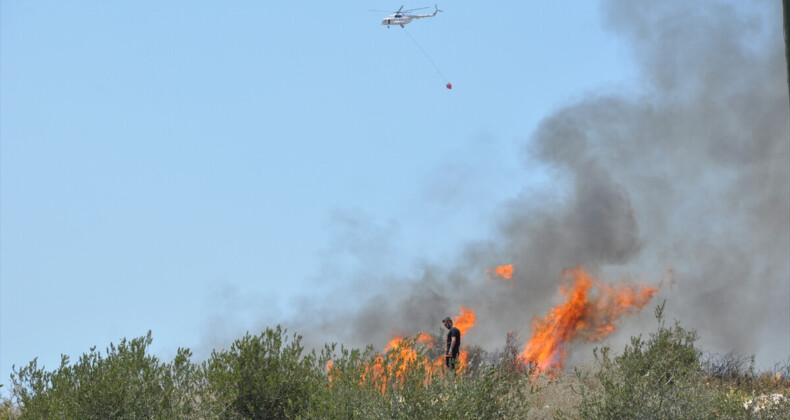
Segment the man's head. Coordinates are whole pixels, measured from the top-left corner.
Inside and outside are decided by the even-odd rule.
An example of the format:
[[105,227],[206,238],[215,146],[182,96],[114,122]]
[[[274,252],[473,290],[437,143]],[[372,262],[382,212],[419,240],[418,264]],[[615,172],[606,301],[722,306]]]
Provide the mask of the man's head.
[[449,329],[453,326],[453,322],[451,318],[450,317],[446,317],[442,322],[447,329]]

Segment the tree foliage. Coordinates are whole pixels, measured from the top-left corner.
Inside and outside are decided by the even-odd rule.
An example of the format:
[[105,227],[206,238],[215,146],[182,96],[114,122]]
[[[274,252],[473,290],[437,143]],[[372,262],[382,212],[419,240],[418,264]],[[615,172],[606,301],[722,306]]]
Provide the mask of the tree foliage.
[[274,329],[267,329],[257,336],[253,336],[248,333],[242,338],[235,341],[228,351],[213,352],[210,358],[204,365],[204,371],[211,393],[216,399],[216,408],[224,418],[256,419],[283,419],[296,418],[307,411],[318,391],[325,383],[326,379],[318,367],[318,359],[314,353],[305,354],[300,335],[295,335],[289,340],[282,328],[278,326]]
[[[715,377],[708,372],[709,365],[703,363],[701,350],[694,345],[698,338],[696,331],[683,328],[677,321],[670,327],[666,326],[663,314],[664,302],[656,308],[655,314],[659,328],[645,340],[640,336],[631,337],[631,342],[620,355],[613,355],[609,346],[594,350],[594,355],[599,367],[594,377],[598,380],[599,387],[581,387],[577,390],[583,398],[578,408],[578,418],[589,419],[605,419],[620,418],[624,419],[735,418],[770,418],[777,411],[787,410],[780,407],[758,413],[747,411],[743,405],[743,397],[725,384],[712,382]],[[587,377],[580,382],[588,383]]]
[[298,334],[291,335],[279,326],[235,340],[227,349],[215,350],[207,360],[194,364],[190,350],[181,348],[172,362],[163,362],[148,353],[152,334],[112,344],[102,353],[93,348],[73,363],[64,355],[58,368],[49,372],[34,361],[22,368],[13,367],[11,398],[0,401],[0,420],[12,419],[486,419],[573,418],[585,419],[766,418],[790,418],[788,367],[771,374],[760,374],[740,356],[704,357],[696,345],[697,333],[676,323],[668,326],[663,318],[664,304],[656,308],[657,329],[646,338],[638,335],[617,355],[609,346],[594,350],[594,363],[584,369],[576,368],[575,375],[539,376],[517,361],[518,343],[515,334],[509,334],[503,350],[489,354],[480,347],[467,347],[470,363],[455,375],[438,368],[436,360],[441,356],[431,345],[417,345],[417,338],[405,338],[400,346],[381,353],[370,347],[355,350],[327,343],[321,351],[305,351]]
[[38,367],[35,359],[26,366],[19,369],[14,368],[11,376],[14,396],[22,409],[21,418],[107,419],[176,418],[187,416],[192,412],[190,387],[195,371],[189,360],[191,353],[185,349],[180,349],[173,363],[164,363],[147,352],[152,340],[150,330],[146,336],[128,341],[124,338],[117,346],[111,343],[104,354],[94,348],[81,356],[77,363],[70,364],[68,356],[62,356],[60,367],[51,372]]

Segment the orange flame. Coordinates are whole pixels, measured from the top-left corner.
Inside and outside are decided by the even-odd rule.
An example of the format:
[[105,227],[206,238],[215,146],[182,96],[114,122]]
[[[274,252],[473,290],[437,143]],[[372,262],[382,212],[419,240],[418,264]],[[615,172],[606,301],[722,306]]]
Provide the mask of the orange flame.
[[335,379],[338,375],[342,373],[334,366],[334,362],[331,359],[327,361],[326,365],[326,369],[330,388],[333,384]]
[[[514,269],[512,264],[507,264],[509,265],[498,266],[493,269],[494,274],[505,279],[513,281],[513,277]],[[491,273],[492,269],[487,269],[484,271],[488,274]]]
[[[407,339],[401,336],[396,336],[392,338],[384,349],[369,365],[365,366],[361,379],[363,383],[368,381],[382,393],[386,393],[388,384],[402,384],[409,369],[415,368],[423,368],[427,374],[426,382],[444,371],[445,360],[444,356],[432,361],[427,357],[419,358],[419,351],[414,345],[418,343],[430,349],[434,344],[435,338],[428,333],[422,332],[413,339]],[[471,328],[475,326],[476,316],[475,312],[468,308],[461,306],[459,315],[454,318],[454,324],[459,330],[463,336]],[[463,370],[468,365],[468,351],[464,350],[459,353],[459,370]],[[327,370],[331,373],[337,370],[328,363]]]
[[462,336],[465,335],[467,330],[475,326],[476,316],[475,312],[466,307],[460,306],[460,315],[454,318],[453,325],[458,328]]
[[[462,341],[467,331],[476,325],[476,313],[467,307],[461,306],[460,308],[460,315],[454,318],[453,325],[461,332]],[[468,363],[468,350],[463,350],[459,352],[458,359],[459,366],[458,370],[460,371],[467,367]],[[441,367],[444,362],[444,358],[442,358],[435,363]]]
[[434,342],[434,338],[429,334],[425,332],[421,332],[417,337],[417,341],[422,344],[429,348],[433,347]]
[[468,350],[464,350],[459,352],[458,358],[459,366],[459,370],[461,370],[465,369],[468,365]]
[[391,361],[400,363],[395,377],[400,378],[405,372],[409,363],[414,363],[417,359],[417,350],[409,342],[404,341],[403,337],[398,336],[398,337],[393,338],[385,349],[383,353],[388,354]]
[[[409,369],[419,366],[423,366],[429,373],[433,373],[433,369],[429,360],[425,358],[418,360],[418,350],[411,344],[415,341],[408,340],[401,336],[395,336],[388,344],[380,354],[376,356],[371,365],[365,366],[365,371],[362,375],[361,380],[363,382],[370,381],[382,394],[386,392],[387,384],[402,384]],[[417,336],[417,341],[429,345],[433,338],[428,333],[422,333]],[[395,382],[391,382],[394,377]]]
[[[563,271],[564,284],[559,287],[560,293],[567,298],[566,302],[551,309],[545,318],[533,320],[532,336],[519,358],[523,363],[534,364],[538,370],[544,372],[562,368],[566,355],[566,347],[569,340],[582,339],[588,341],[595,341],[606,337],[616,331],[615,324],[622,315],[637,312],[649,302],[659,289],[638,284],[634,285],[621,282],[614,285],[601,284],[580,267],[576,269]],[[591,295],[593,285],[597,293]]]

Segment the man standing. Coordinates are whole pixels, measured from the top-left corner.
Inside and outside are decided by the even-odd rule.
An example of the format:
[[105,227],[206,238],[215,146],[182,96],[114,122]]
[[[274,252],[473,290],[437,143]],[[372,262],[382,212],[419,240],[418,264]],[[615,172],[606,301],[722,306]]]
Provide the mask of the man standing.
[[460,346],[461,338],[461,334],[459,329],[453,326],[452,318],[448,317],[443,320],[444,326],[448,329],[446,349],[446,364],[447,368],[454,372],[456,367]]

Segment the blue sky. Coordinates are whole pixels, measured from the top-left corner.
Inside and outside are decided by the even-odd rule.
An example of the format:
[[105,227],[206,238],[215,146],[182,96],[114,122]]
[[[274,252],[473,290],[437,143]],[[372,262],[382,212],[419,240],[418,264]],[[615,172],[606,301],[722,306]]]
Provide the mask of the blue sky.
[[[446,3],[436,18],[417,21],[406,27],[454,87],[447,91],[444,79],[402,30],[378,25],[384,15],[367,9],[397,9],[401,4],[365,1],[343,3],[233,2],[151,2],[113,3],[87,2],[2,2],[2,121],[2,292],[0,374],[5,382],[12,368],[38,357],[40,364],[55,368],[61,353],[75,357],[91,347],[154,331],[154,347],[166,355],[178,346],[197,347],[218,293],[228,289],[267,297],[259,312],[288,313],[288,299],[303,292],[304,280],[318,275],[322,252],[331,246],[332,217],[345,212],[364,214],[397,231],[393,263],[451,253],[463,240],[485,229],[487,213],[526,182],[545,182],[539,171],[524,170],[516,144],[526,138],[542,115],[582,91],[627,80],[629,63],[613,38],[602,32],[595,2],[508,2],[484,7],[467,2]],[[436,198],[431,186],[439,178],[461,176],[460,192]]]
[[[503,204],[531,186],[549,191],[563,189],[546,168],[524,156],[523,147],[544,117],[592,92],[633,90],[634,65],[630,50],[604,27],[597,1],[448,2],[436,18],[416,21],[406,28],[439,68],[446,81],[401,28],[380,26],[383,14],[368,9],[396,9],[402,4],[379,1],[323,2],[59,2],[1,2],[0,15],[0,381],[5,384],[12,369],[38,357],[40,364],[55,369],[62,353],[75,358],[90,348],[153,332],[155,353],[169,359],[178,346],[209,350],[215,328],[228,328],[225,338],[292,316],[298,301],[330,267],[340,274],[356,263],[336,256],[338,220],[365,220],[389,241],[369,244],[372,260],[389,273],[409,272],[415,259],[442,261],[455,255],[465,244],[488,233]],[[329,288],[336,279],[320,278]]]

